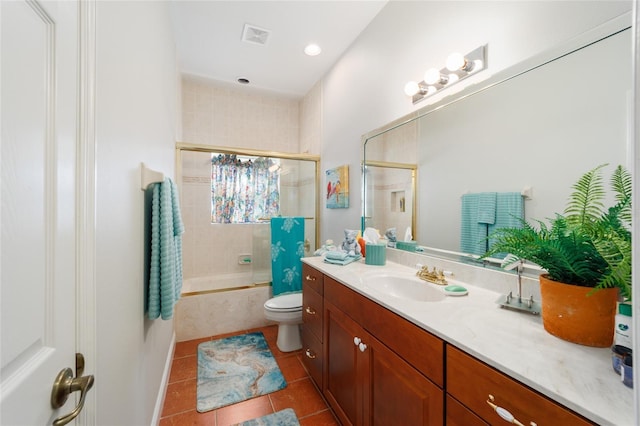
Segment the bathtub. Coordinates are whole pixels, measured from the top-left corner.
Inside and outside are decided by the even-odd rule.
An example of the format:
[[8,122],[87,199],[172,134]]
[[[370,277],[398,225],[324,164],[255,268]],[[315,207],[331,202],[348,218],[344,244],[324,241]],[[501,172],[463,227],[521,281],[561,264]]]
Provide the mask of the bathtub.
[[205,293],[227,291],[250,287],[255,287],[256,285],[252,283],[253,278],[251,272],[243,273],[223,274],[212,276],[190,278],[183,281],[182,292],[182,296],[191,296]]
[[261,327],[272,323],[264,318],[264,304],[271,296],[271,286],[267,283],[253,284],[252,273],[235,273],[185,279],[183,283],[181,299],[176,303],[174,325],[177,342],[209,337],[215,335],[229,333]]

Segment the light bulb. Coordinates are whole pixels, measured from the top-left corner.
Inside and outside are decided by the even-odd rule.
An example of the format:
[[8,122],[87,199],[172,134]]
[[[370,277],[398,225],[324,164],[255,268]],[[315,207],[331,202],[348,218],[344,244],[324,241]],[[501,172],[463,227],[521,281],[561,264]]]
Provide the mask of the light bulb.
[[321,53],[321,49],[319,45],[315,44],[310,44],[305,47],[304,51],[306,55],[311,56],[315,56]]
[[424,79],[425,83],[429,84],[430,85],[438,83],[441,81],[442,77],[439,70],[435,68],[430,68],[425,72]]
[[484,64],[482,60],[480,59],[478,59],[474,61],[474,65],[472,70],[474,71],[482,69],[484,66]]
[[457,74],[453,73],[452,73],[448,75],[449,79],[447,84],[452,84],[458,81],[459,80],[459,76]]
[[437,88],[433,86],[428,86],[426,96],[428,96],[434,94],[437,90]]
[[466,65],[466,61],[463,55],[456,52],[449,55],[446,62],[446,68],[450,71],[456,71],[461,69]]
[[413,81],[409,81],[404,87],[404,91],[407,96],[413,96],[419,92],[420,88],[417,82]]

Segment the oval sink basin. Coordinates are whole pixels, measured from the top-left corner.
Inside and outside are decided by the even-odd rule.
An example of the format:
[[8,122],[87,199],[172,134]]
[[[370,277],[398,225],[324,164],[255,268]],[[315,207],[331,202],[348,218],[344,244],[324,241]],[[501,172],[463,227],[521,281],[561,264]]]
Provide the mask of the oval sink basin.
[[362,279],[363,284],[368,288],[385,294],[394,297],[413,301],[428,302],[434,302],[444,300],[446,296],[443,291],[433,285],[412,276],[399,276],[383,274],[378,275],[364,276]]

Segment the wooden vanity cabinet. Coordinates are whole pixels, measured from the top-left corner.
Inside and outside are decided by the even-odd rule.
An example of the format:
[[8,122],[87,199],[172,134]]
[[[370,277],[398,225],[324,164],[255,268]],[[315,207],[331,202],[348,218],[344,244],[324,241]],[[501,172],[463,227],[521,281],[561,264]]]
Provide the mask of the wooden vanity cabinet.
[[319,389],[323,390],[323,366],[324,362],[323,339],[323,314],[324,310],[323,305],[323,283],[324,275],[315,269],[303,263],[302,275],[303,291],[302,313],[303,319],[302,332],[303,354],[302,360],[307,370]]
[[[325,357],[324,394],[342,425],[433,425],[442,424],[444,411],[444,391],[427,376],[389,346],[385,340],[374,338],[366,328],[381,321],[387,323],[389,330],[395,329],[396,333],[402,335],[411,334],[414,341],[424,341],[423,335],[427,334],[429,344],[420,348],[420,354],[413,354],[413,359],[434,358],[435,362],[420,363],[442,383],[443,377],[442,357],[443,353],[443,342],[388,310],[326,276],[324,282],[324,343]],[[400,352],[408,353],[407,348],[415,345],[406,343]],[[436,347],[435,353],[427,352],[430,346]],[[391,345],[398,345],[400,341],[392,338]]]
[[[502,423],[504,421],[487,401],[509,412],[516,420],[525,425],[553,425],[557,424],[582,426],[594,424],[548,398],[478,360],[451,345],[447,345],[446,354],[447,386],[447,424],[486,424],[473,416],[476,416],[490,424]],[[454,399],[451,403],[453,412],[450,412],[450,399]],[[464,407],[456,406],[456,402],[460,403]],[[473,418],[476,422],[468,420]],[[462,411],[466,407],[468,411]]]
[[581,426],[594,424],[563,406],[440,339],[384,307],[303,263],[303,363],[342,424],[362,426],[417,425],[478,426],[500,424],[505,422],[487,402],[491,398],[496,406],[508,411],[518,421],[527,426],[563,424]]

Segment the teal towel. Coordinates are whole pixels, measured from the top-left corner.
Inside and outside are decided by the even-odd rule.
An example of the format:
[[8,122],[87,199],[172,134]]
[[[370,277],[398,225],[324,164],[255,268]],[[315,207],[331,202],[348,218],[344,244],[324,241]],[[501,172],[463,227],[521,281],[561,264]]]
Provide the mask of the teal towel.
[[163,320],[172,319],[175,304],[180,297],[182,285],[182,241],[181,236],[185,229],[180,215],[179,200],[177,187],[171,179],[166,178],[164,182],[153,184],[151,215],[151,245],[148,302],[148,316],[151,320],[161,316]]
[[[489,226],[489,235],[501,228],[521,228],[522,224],[521,220],[524,219],[524,199],[520,192],[505,192],[497,194],[496,205],[496,218],[495,223]],[[489,240],[489,249],[494,242]]]
[[466,194],[462,195],[461,212],[461,221],[460,252],[479,255],[485,254],[487,248],[487,239],[488,225],[484,223],[479,223],[478,218],[478,209],[480,197],[478,193]]
[[478,200],[478,223],[487,224],[491,225],[495,223],[496,218],[497,198],[497,192],[484,192],[477,194]]
[[302,263],[300,259],[304,256],[304,217],[279,217],[271,219],[271,246],[272,276],[273,296],[287,293],[298,292],[302,291]]
[[336,251],[328,251],[324,254],[326,259],[339,260],[344,260],[348,257],[349,257],[348,253],[344,252]]
[[356,261],[362,258],[361,254],[356,256],[347,256],[344,260],[327,258],[325,256],[324,262],[327,263],[345,266],[346,265]]

